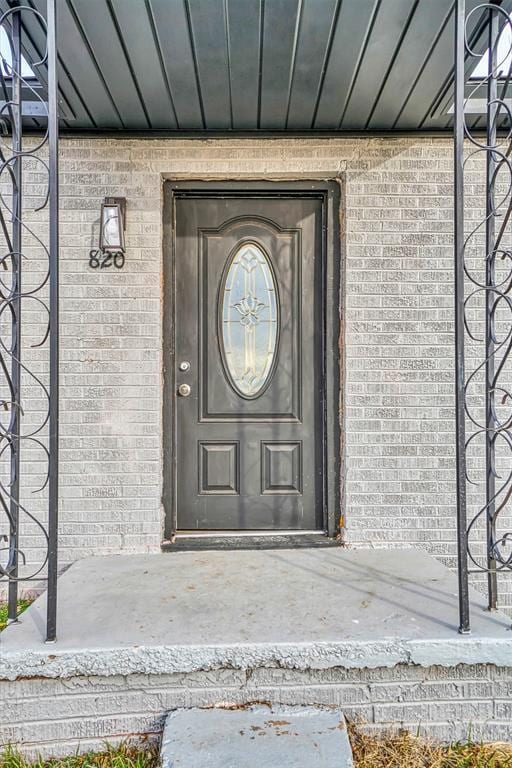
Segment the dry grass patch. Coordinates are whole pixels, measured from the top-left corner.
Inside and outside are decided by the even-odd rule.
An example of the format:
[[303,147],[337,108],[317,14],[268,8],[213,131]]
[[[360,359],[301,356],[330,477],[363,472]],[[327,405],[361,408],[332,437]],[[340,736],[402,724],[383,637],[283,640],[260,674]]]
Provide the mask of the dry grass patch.
[[96,753],[92,752],[81,755],[75,754],[67,757],[45,760],[40,758],[34,761],[28,760],[15,750],[8,747],[0,756],[0,768],[157,768],[159,760],[159,752],[158,745],[152,744],[130,744],[126,743],[115,747],[106,745],[105,751]]
[[[355,768],[512,768],[512,744],[505,743],[485,744],[466,743],[441,746],[406,733],[391,734],[380,738],[368,735],[354,725],[349,725],[349,733],[354,755]],[[71,755],[63,758],[28,760],[14,749],[8,748],[0,754],[0,768],[159,768],[159,746],[153,742],[141,743],[134,744],[126,743],[115,747],[106,745],[103,752]]]
[[512,744],[506,743],[481,744],[475,743],[459,743],[443,746],[412,735],[406,732],[392,733],[380,738],[366,734],[351,723],[348,728],[356,768],[512,768]]

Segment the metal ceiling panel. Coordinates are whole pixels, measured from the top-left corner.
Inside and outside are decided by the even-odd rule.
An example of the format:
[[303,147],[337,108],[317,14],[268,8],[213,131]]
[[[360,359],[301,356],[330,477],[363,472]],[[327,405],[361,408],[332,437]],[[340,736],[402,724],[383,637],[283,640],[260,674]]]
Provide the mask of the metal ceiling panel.
[[[426,117],[423,126],[427,128],[452,128],[453,122],[451,115],[454,101],[453,75],[451,71],[445,86],[441,89],[434,102],[430,112]],[[468,36],[472,50],[477,54],[483,55],[488,47],[488,26],[483,22],[480,13],[475,13],[472,17],[468,26]],[[465,89],[466,98],[470,97],[473,93],[476,81],[471,82],[471,75],[476,66],[477,60],[474,55],[466,58],[465,69],[465,76],[466,80]],[[485,119],[467,114],[467,121],[468,127],[481,129],[485,129]],[[477,10],[481,5],[481,0],[466,0],[467,13],[470,13],[473,9]],[[501,5],[504,10],[510,13],[512,9],[512,0],[502,0]],[[510,83],[499,89],[501,96],[510,96]],[[502,123],[507,121],[504,115]],[[479,96],[483,96],[482,89]]]
[[262,4],[259,0],[227,0],[226,7],[228,37],[229,69],[233,128],[239,130],[251,130],[258,126],[259,114],[260,60],[261,53],[260,39]]
[[425,121],[429,119],[436,98],[445,85],[453,68],[453,64],[449,60],[453,55],[453,45],[454,35],[453,31],[454,15],[452,11],[447,24],[443,28],[438,39],[423,64],[420,74],[409,93],[407,94],[395,125],[400,130],[414,130],[422,127]]
[[[46,38],[44,22],[34,14],[24,13],[22,23],[22,36],[24,52],[24,56],[27,61],[36,62],[41,61],[45,55]],[[61,70],[59,89],[61,114],[63,118],[63,124],[66,125],[66,118],[71,118],[72,122],[78,119],[85,125],[94,126],[77,92],[65,71]],[[34,88],[46,101],[47,95],[47,75],[45,66],[33,66],[38,79],[37,83],[33,82],[24,89],[24,98],[30,101],[34,96],[29,89]],[[7,0],[0,0],[0,12],[2,13],[10,9]],[[40,10],[41,2],[45,7],[44,0],[30,4],[36,11]],[[30,20],[30,29],[26,24]],[[27,122],[30,127],[34,126]]]
[[[95,64],[120,118],[123,127],[130,126],[137,129],[150,128],[149,121],[128,58],[126,42],[121,37],[120,31],[116,26],[109,0],[66,0],[90,55],[94,60]],[[144,13],[144,7],[141,2],[139,14]]]
[[[453,9],[447,23],[442,29],[432,49],[426,59],[420,75],[417,79],[412,90],[405,101],[395,127],[401,130],[432,129],[442,129],[451,125],[451,119],[445,114],[435,116],[435,106],[441,94],[446,91],[452,77],[453,69],[454,21]],[[476,29],[481,27],[481,14],[473,14],[469,21],[468,36],[471,37]],[[467,13],[481,4],[481,0],[466,0]],[[455,3],[449,3],[454,8]],[[482,52],[484,47],[482,43]]]
[[162,55],[163,64],[170,87],[179,128],[191,130],[205,128],[203,110],[191,40],[187,11],[183,0],[147,0],[147,5],[154,19],[154,24]]
[[225,0],[185,0],[187,11],[194,58],[196,64],[199,87],[202,98],[205,122],[207,126],[213,129],[232,127],[232,117],[230,83],[228,67],[228,50],[226,17],[224,12]]
[[291,129],[295,128],[300,129],[305,126],[310,127],[314,118],[323,69],[331,38],[334,31],[337,15],[340,3],[335,0],[323,0],[322,4],[305,3],[302,12],[295,59],[291,75],[291,84],[286,123],[286,127]]
[[[58,16],[59,30],[58,45],[60,64],[58,72],[62,92],[64,85],[63,74],[67,75],[72,81],[75,88],[94,123],[94,127],[109,129],[121,127],[121,120],[99,70],[96,62],[89,50],[77,26],[75,19],[67,2],[60,2],[58,6]],[[31,30],[36,26],[36,20],[31,13],[22,14],[25,25]],[[44,14],[46,5],[45,0],[31,0],[31,5]],[[79,118],[72,125],[82,127]],[[67,90],[64,95],[69,98]]]
[[[81,132],[122,130],[135,132],[246,131],[304,132],[319,131],[388,131],[447,130],[451,124],[454,17],[454,0],[58,0],[58,68],[63,130]],[[39,18],[23,10],[24,50],[29,63],[43,54],[44,30]],[[485,39],[477,13],[472,20],[484,51]],[[23,4],[44,12],[46,0],[23,0]],[[0,0],[0,10],[16,4],[17,0]],[[482,0],[467,0],[468,11]],[[42,67],[41,82],[44,92],[46,71]],[[501,4],[510,10],[512,0],[502,0]]]
[[376,128],[381,125],[394,126],[424,66],[430,56],[436,40],[446,27],[453,12],[453,5],[445,0],[429,0],[429,3],[419,2],[411,18],[403,39],[394,59],[392,68],[387,72],[381,84],[380,91],[366,125],[370,128]]
[[359,62],[344,112],[341,117],[340,128],[357,130],[361,126],[366,126],[386,74],[392,67],[404,36],[419,0],[393,0],[392,4],[380,2],[378,10],[374,17],[370,32]]
[[151,16],[145,4],[137,0],[110,0],[111,12],[121,39],[135,84],[151,128],[166,129],[175,129],[177,125],[173,101],[162,63],[162,57]]
[[264,7],[263,31],[262,74],[260,101],[260,128],[281,130],[285,128],[292,74],[300,25],[302,7],[304,3],[300,0],[265,0]]
[[[65,69],[61,67],[60,71],[59,86],[60,106],[61,114],[64,118],[69,117],[72,121],[79,120],[92,127],[94,124],[79,94]],[[22,37],[24,41],[26,53],[25,58],[32,61],[40,61],[45,57],[46,41],[46,32],[42,18],[33,18],[34,23],[29,31],[22,19],[23,32]],[[46,67],[35,67],[39,81],[46,95],[47,77]],[[39,0],[32,3],[33,8],[41,13],[46,10],[44,0]]]
[[337,130],[346,107],[347,101],[358,65],[363,58],[364,48],[381,0],[362,0],[358,2],[343,2],[338,18],[330,54],[326,66],[314,127],[318,129]]

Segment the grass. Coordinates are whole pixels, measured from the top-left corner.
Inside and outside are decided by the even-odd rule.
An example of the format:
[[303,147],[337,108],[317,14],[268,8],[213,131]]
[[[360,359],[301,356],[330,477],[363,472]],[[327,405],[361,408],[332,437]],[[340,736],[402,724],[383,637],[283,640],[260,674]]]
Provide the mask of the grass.
[[[8,608],[7,603],[2,602],[0,605],[0,632],[7,626],[8,616]],[[23,599],[18,601],[18,615],[24,611],[33,601],[33,599]]]
[[356,768],[512,768],[512,743],[479,744],[470,742],[464,743],[456,743],[446,746],[437,744],[404,732],[389,735],[379,738],[368,735],[350,724],[349,732]]
[[82,755],[74,754],[68,757],[48,760],[39,759],[30,763],[12,748],[7,748],[4,753],[0,755],[0,768],[157,768],[159,754],[158,745],[148,744],[135,746],[126,743],[116,747],[107,746],[104,752],[88,753]]
[[[380,738],[367,735],[355,726],[349,725],[349,733],[354,755],[355,768],[512,768],[512,743],[481,744],[468,742],[442,746],[406,733],[391,734]],[[98,753],[76,754],[60,759],[28,761],[12,748],[7,748],[0,756],[0,768],[158,768],[158,745],[151,743],[135,745],[126,743],[116,747],[106,746],[105,751]]]

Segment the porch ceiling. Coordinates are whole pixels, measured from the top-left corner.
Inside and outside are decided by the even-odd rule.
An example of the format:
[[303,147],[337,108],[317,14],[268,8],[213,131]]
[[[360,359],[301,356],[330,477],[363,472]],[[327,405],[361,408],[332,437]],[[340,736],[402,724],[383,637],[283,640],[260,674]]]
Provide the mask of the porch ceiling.
[[[409,131],[444,130],[450,127],[454,25],[454,0],[224,0],[59,0],[59,65],[62,129],[72,131],[290,131]],[[25,53],[29,63],[40,59],[44,48],[42,23],[33,14],[24,13]],[[485,50],[485,28],[474,13],[470,32],[475,46]],[[25,0],[27,4],[44,13],[46,0]],[[480,4],[480,0],[467,0],[468,11]],[[0,0],[2,11],[16,0]],[[46,72],[38,70],[42,82],[46,82]],[[502,5],[510,9],[512,0],[503,0]]]

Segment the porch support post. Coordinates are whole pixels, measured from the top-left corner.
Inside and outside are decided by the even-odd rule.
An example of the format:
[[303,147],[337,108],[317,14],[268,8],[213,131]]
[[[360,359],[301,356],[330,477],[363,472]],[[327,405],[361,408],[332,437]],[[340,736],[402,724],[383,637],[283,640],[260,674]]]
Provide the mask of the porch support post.
[[21,24],[20,13],[13,13],[12,18],[12,110],[12,162],[11,169],[12,191],[12,211],[10,216],[12,223],[11,258],[13,275],[11,307],[12,327],[11,371],[12,393],[10,429],[11,442],[10,459],[10,487],[9,492],[11,565],[8,592],[8,622],[16,621],[17,617],[18,586],[20,505],[21,392],[21,343],[22,237],[22,157],[22,103],[20,74],[22,65],[21,48]]
[[[45,637],[49,642],[56,639],[58,496],[59,344],[58,285],[58,109],[57,86],[56,11],[57,0],[46,0],[46,16],[36,8],[16,0],[0,17],[0,26],[7,36],[9,51],[2,53],[0,65],[0,92],[4,106],[0,119],[2,131],[12,136],[8,152],[6,140],[0,148],[0,174],[5,184],[10,183],[12,192],[8,204],[6,194],[0,198],[0,238],[5,245],[0,255],[0,311],[6,327],[0,350],[0,377],[4,395],[0,406],[10,414],[0,428],[0,458],[9,468],[9,482],[0,483],[0,523],[8,529],[0,528],[0,539],[8,541],[8,552],[0,565],[0,579],[8,582],[8,621],[16,621],[20,582],[37,584],[47,581],[47,617]],[[46,66],[48,74],[48,111],[41,95],[24,81],[21,37],[26,28],[22,14],[35,17],[40,28],[47,30],[47,49],[42,60],[34,64],[36,68]],[[27,354],[23,356],[21,317],[25,314],[22,305],[34,308],[49,320],[41,330],[41,339],[30,346],[49,350],[49,376],[39,370],[41,358],[33,359],[27,346]],[[48,121],[45,133],[29,147],[23,144],[23,90],[26,86],[31,89]],[[39,452],[46,462],[46,476],[40,486],[33,490],[23,474],[25,493],[21,499],[20,454],[23,444]],[[22,165],[27,159],[48,179],[41,204],[32,203],[30,195],[23,202]],[[48,408],[42,408],[34,396],[36,405],[27,418],[23,418],[21,386],[26,377],[31,377],[30,396],[33,387]],[[41,280],[23,291],[22,285],[23,247],[27,242],[30,247],[30,257]],[[27,559],[20,536],[20,529],[28,522],[38,538],[41,555]],[[26,212],[48,210],[48,237],[43,239]],[[48,493],[48,512],[45,519],[39,519],[39,508],[31,508],[32,493]]]
[[495,276],[496,242],[495,182],[498,169],[498,164],[495,151],[497,138],[498,97],[496,72],[499,29],[498,15],[491,10],[489,14],[487,103],[486,154],[486,209],[485,314],[485,369],[486,453],[485,459],[486,475],[486,514],[488,605],[490,610],[497,609],[497,576],[494,546],[496,540],[495,505],[496,490],[495,483],[495,443],[496,435],[495,400],[495,369],[494,314],[497,298],[495,290],[496,280]]
[[58,111],[56,9],[56,0],[47,0],[48,50],[48,126],[49,148],[49,335],[50,354],[49,409],[49,499],[48,522],[48,562],[47,621],[46,642],[56,641],[58,555],[57,551],[58,537],[58,507],[59,499],[58,476],[59,426],[59,243],[58,220],[59,197],[58,188]]
[[465,0],[457,0],[456,5],[455,32],[455,59],[454,64],[455,86],[454,165],[454,277],[455,299],[455,398],[456,420],[456,460],[458,580],[459,592],[459,632],[467,634],[470,630],[468,579],[467,524],[466,496],[465,413],[464,316],[464,164],[463,155],[465,130],[464,121],[465,47]]

